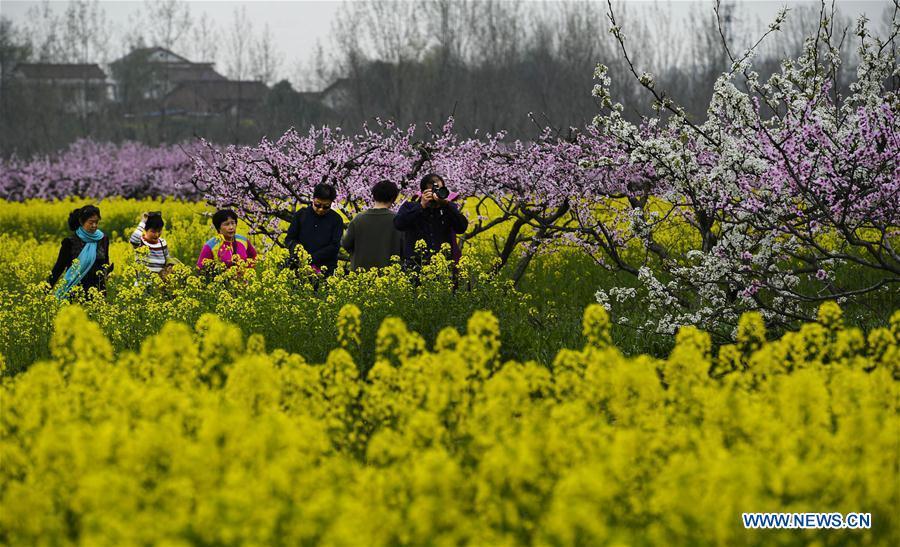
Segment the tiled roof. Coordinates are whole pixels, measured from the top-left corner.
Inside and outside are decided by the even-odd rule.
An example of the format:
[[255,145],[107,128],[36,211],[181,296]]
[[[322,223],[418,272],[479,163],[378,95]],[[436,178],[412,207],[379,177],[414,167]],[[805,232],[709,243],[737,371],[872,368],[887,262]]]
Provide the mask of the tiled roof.
[[113,62],[112,64],[117,64],[134,59],[139,59],[144,60],[155,52],[162,52],[182,60],[185,63],[190,63],[190,61],[182,56],[175,53],[170,50],[156,46],[152,47],[137,48],[133,49],[127,54],[121,58]]
[[96,80],[105,80],[106,76],[102,69],[96,64],[24,64],[17,64],[16,70],[28,79],[61,80],[83,80],[87,79]]
[[226,78],[214,70],[211,63],[193,63],[189,65],[180,64],[168,67],[166,70],[169,81],[176,83],[180,82],[199,81],[224,81]]

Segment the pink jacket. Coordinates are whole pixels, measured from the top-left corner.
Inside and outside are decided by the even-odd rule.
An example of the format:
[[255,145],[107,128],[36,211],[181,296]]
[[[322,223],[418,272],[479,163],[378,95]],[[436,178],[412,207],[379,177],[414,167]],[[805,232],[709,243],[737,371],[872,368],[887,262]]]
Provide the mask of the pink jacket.
[[[251,261],[257,257],[257,252],[246,237],[236,234],[234,240],[227,243],[221,235],[217,235],[205,243],[199,257],[197,264],[198,268],[203,268],[206,261],[222,261],[227,267],[231,267],[234,263],[235,259]],[[252,261],[250,265],[252,267]]]

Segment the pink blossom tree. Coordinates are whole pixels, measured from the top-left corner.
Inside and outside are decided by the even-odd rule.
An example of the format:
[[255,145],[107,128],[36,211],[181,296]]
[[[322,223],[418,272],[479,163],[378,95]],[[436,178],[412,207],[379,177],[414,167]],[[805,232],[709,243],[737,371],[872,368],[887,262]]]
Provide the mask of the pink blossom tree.
[[[782,12],[762,39],[740,57],[726,49],[733,66],[717,80],[705,122],[695,122],[646,74],[635,69],[610,3],[611,29],[633,74],[653,99],[658,115],[633,125],[622,117],[622,105],[613,103],[606,68],[599,65],[594,93],[604,109],[591,126],[564,132],[546,129],[531,141],[508,141],[503,131],[462,140],[454,134],[452,119],[438,130],[429,126],[418,139],[416,129],[378,120],[355,136],[330,128],[314,128],[302,135],[294,131],[254,147],[210,148],[206,158],[196,160],[195,186],[212,204],[238,208],[255,231],[279,243],[284,221],[310,200],[313,185],[324,181],[336,185],[342,210],[350,217],[367,205],[370,186],[382,178],[398,182],[408,197],[416,193],[416,179],[426,172],[439,172],[453,189],[470,198],[470,229],[463,240],[502,226],[491,234],[500,266],[517,257],[513,277],[519,279],[535,253],[568,245],[586,252],[602,267],[628,272],[636,285],[598,292],[598,300],[610,305],[637,302],[653,317],[639,328],[668,333],[684,324],[696,324],[726,337],[742,311],[761,310],[772,324],[807,319],[822,299],[860,299],[877,291],[895,290],[900,277],[897,243],[900,144],[896,132],[898,72],[895,49],[897,25],[884,41],[870,35],[863,21],[857,28],[859,64],[849,92],[842,95],[837,77],[841,61],[831,14],[823,8],[817,35],[810,37],[800,58],[784,61],[780,70],[763,83],[750,62],[761,40],[778,31],[786,16]],[[837,275],[851,270],[864,275]]]
[[583,194],[584,170],[579,164],[588,157],[577,136],[567,139],[556,138],[548,129],[533,142],[507,142],[503,132],[462,140],[453,131],[452,118],[438,130],[426,125],[426,138],[415,139],[416,126],[402,128],[389,121],[376,120],[373,127],[364,127],[358,135],[348,135],[339,129],[313,127],[305,135],[291,130],[276,141],[263,140],[258,146],[232,146],[219,150],[210,144],[207,158],[197,158],[194,185],[214,206],[237,208],[255,233],[266,235],[272,243],[280,244],[284,225],[297,209],[309,203],[314,185],[327,182],[336,186],[340,209],[350,218],[370,203],[370,187],[384,178],[398,183],[407,198],[418,192],[418,178],[428,172],[439,173],[453,190],[465,197],[472,197],[470,230],[460,238],[465,240],[503,225],[507,227],[502,236],[493,236],[501,267],[514,257],[516,250],[525,248],[513,275],[519,279],[534,253],[561,233],[559,228],[565,225],[572,196]]
[[58,199],[73,196],[99,198],[114,196],[137,198],[152,196],[168,196],[180,198],[196,198],[194,187],[190,183],[193,173],[193,158],[204,150],[193,144],[153,147],[129,141],[120,145],[83,140],[78,140],[56,155],[33,158],[26,160],[15,157],[0,163],[0,198],[8,200],[41,199]]

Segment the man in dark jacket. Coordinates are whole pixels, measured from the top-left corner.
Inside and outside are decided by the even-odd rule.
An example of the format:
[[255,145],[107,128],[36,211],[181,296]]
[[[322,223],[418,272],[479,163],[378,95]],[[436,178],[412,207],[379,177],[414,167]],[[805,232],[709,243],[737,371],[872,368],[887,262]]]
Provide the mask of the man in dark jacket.
[[[407,266],[417,267],[427,262],[432,254],[439,251],[443,244],[452,245],[456,234],[464,233],[468,226],[468,220],[459,210],[456,205],[448,201],[445,183],[437,174],[428,174],[420,180],[421,195],[416,199],[403,204],[394,219],[394,226],[404,234],[403,259]],[[426,256],[416,256],[415,243],[420,240],[424,241],[427,247]]]
[[290,225],[285,242],[292,256],[295,256],[295,248],[299,243],[310,255],[310,265],[317,271],[329,276],[334,273],[337,266],[337,260],[341,238],[343,231],[343,221],[338,213],[330,209],[336,197],[336,192],[333,186],[326,184],[318,184],[314,189],[312,202],[310,206],[299,211],[295,215]]

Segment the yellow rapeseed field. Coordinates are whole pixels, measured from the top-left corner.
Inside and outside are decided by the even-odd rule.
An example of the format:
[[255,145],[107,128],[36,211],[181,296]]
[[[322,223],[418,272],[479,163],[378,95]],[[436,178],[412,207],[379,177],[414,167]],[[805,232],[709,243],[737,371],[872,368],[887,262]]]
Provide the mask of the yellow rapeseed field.
[[[378,330],[376,363],[363,380],[351,354],[359,341],[360,310],[349,304],[338,315],[339,344],[321,364],[281,350],[267,351],[263,337],[246,333],[214,315],[203,315],[194,326],[170,321],[135,352],[116,352],[79,305],[66,306],[55,318],[51,357],[2,382],[0,539],[11,544],[361,544],[684,544],[896,544],[899,537],[897,472],[900,437],[897,403],[900,398],[900,312],[888,327],[864,334],[842,326],[839,307],[828,303],[820,309],[820,321],[774,341],[767,341],[759,316],[744,316],[737,343],[712,355],[708,335],[692,328],[683,329],[669,358],[625,357],[609,343],[609,317],[597,304],[584,311],[584,347],[560,351],[553,363],[500,361],[499,322],[487,311],[473,314],[465,331],[442,330],[432,348],[398,319],[386,319]],[[873,514],[872,530],[744,531],[739,516],[746,511],[865,511]]]
[[[668,356],[625,355],[615,346],[610,316],[596,303],[584,309],[577,347],[558,344],[556,318],[539,313],[532,298],[467,256],[460,266],[453,290],[448,262],[438,258],[414,283],[395,265],[381,272],[336,276],[321,286],[278,267],[285,255],[274,249],[251,271],[235,268],[211,280],[180,266],[167,282],[141,274],[124,232],[148,203],[111,200],[103,219],[116,235],[110,250],[117,268],[108,293],[73,304],[58,302],[43,283],[60,241],[52,219],[62,220],[71,203],[35,206],[35,213],[0,203],[0,264],[0,535],[0,545],[165,545],[598,545],[898,545],[900,537],[900,310],[886,326],[865,331],[844,324],[841,307],[829,301],[820,307],[817,321],[782,335],[767,334],[761,315],[743,315],[734,343],[714,348],[708,333],[682,327]],[[872,528],[864,530],[745,530],[740,515],[747,512],[871,512]],[[173,208],[166,236],[177,255],[189,261],[210,230],[203,205],[163,201],[156,208]]]

